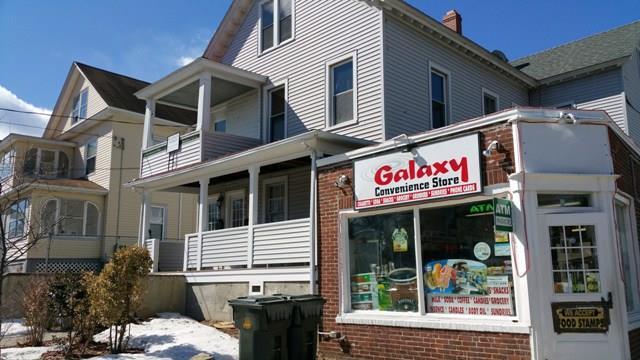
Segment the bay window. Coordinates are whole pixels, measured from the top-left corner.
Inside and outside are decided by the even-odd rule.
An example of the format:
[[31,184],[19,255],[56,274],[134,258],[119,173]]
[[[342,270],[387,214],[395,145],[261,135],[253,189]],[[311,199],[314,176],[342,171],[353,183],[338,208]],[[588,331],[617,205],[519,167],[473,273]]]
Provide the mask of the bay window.
[[13,168],[15,157],[15,150],[10,150],[5,153],[4,153],[0,159],[0,179],[6,178],[7,177],[13,174]]
[[96,168],[97,144],[97,140],[93,139],[86,144],[85,151],[85,175],[89,175],[95,172]]
[[41,223],[42,231],[46,233],[50,232],[56,235],[68,237],[93,237],[98,236],[99,232],[100,214],[97,206],[89,201],[69,199],[50,199],[44,203],[41,215]]
[[30,148],[25,155],[24,166],[23,170],[25,175],[51,178],[60,177],[68,177],[69,167],[69,160],[68,156],[65,152],[53,150],[37,148]]
[[29,199],[22,199],[16,201],[9,207],[8,212],[5,217],[5,226],[8,238],[15,238],[24,236],[26,233],[26,221],[27,217],[26,215],[29,204]]
[[428,208],[404,211],[392,211],[381,214],[350,217],[347,221],[349,283],[347,300],[352,311],[372,310],[396,312],[414,312],[424,314],[455,314],[471,316],[515,316],[515,302],[512,269],[510,234],[494,230],[493,198],[483,201],[444,207]]

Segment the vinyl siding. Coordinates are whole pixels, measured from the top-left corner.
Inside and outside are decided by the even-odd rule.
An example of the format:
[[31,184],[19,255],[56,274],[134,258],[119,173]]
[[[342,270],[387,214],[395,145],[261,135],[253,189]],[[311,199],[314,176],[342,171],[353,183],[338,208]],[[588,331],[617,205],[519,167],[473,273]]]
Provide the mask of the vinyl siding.
[[627,117],[628,132],[637,144],[640,144],[640,47],[638,47],[629,60],[622,66],[622,73],[624,90],[628,103],[624,103]]
[[571,103],[575,104],[577,108],[584,109],[606,110],[616,123],[626,132],[627,128],[624,115],[623,105],[620,101],[623,90],[622,75],[619,68],[589,76],[567,81],[549,86],[540,87],[531,93],[531,105],[535,106],[552,107]]
[[476,117],[482,116],[482,87],[499,95],[498,109],[511,108],[513,103],[524,105],[528,103],[528,89],[523,85],[519,84],[484,65],[471,59],[460,52],[407,24],[393,15],[385,12],[384,19],[384,62],[385,132],[387,140],[403,133],[409,135],[428,130],[431,127],[429,85],[430,78],[429,67],[430,62],[450,72],[450,122],[456,122]]
[[260,120],[261,116],[260,111],[260,91],[255,90],[226,102],[223,106],[215,107],[213,114],[212,130],[215,121],[224,119],[226,122],[226,133],[236,135],[258,139],[261,139],[261,133]]
[[223,63],[268,76],[274,83],[288,78],[287,134],[291,136],[315,129],[324,129],[326,122],[326,63],[334,59],[357,51],[357,56],[358,124],[333,130],[338,133],[371,140],[382,140],[381,120],[382,116],[381,37],[381,11],[367,2],[347,0],[321,1],[307,1],[297,0],[295,4],[295,40],[258,56],[258,35],[259,1],[254,3],[222,60]]
[[73,171],[72,176],[78,178],[85,177],[86,151],[86,144],[95,139],[97,147],[95,171],[86,178],[105,188],[110,189],[112,142],[112,123],[106,122],[92,128],[84,133],[74,137],[70,140],[80,144],[75,151]]

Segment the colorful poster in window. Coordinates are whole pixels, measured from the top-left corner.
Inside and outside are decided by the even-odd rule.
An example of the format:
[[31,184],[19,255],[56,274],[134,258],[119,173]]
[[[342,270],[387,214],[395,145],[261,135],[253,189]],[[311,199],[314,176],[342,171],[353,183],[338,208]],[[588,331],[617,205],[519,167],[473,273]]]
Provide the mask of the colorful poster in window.
[[511,291],[511,287],[507,276],[487,276],[486,283],[487,295],[438,294],[432,293],[427,294],[428,312],[433,313],[459,314],[474,315],[507,316],[514,316]]
[[424,272],[424,279],[426,291],[432,294],[487,294],[487,266],[480,262],[471,260],[459,259],[448,259],[429,262],[425,267]]
[[403,228],[396,228],[392,233],[393,248],[393,252],[408,252],[408,235],[407,231]]

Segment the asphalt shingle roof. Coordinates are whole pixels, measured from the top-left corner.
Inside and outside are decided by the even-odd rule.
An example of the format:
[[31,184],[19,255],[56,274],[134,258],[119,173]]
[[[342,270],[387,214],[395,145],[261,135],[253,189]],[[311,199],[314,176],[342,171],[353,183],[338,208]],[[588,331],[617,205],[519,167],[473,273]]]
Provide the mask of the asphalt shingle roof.
[[537,80],[541,80],[558,75],[629,56],[640,42],[640,20],[635,22],[625,25],[578,40],[512,61],[511,64]]
[[[106,103],[110,106],[138,113],[145,114],[145,101],[137,98],[134,93],[150,84],[147,82],[77,62],[76,64]],[[160,118],[184,124],[191,125],[196,124],[196,112],[168,106],[161,104],[156,104],[156,116]]]

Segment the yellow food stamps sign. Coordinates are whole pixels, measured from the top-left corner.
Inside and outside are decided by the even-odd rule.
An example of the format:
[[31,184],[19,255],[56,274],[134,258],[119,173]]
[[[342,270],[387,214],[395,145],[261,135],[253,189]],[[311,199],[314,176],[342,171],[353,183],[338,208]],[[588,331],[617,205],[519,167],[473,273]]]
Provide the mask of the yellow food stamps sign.
[[565,333],[569,332],[578,333],[592,332],[599,333],[603,333],[608,331],[609,323],[609,309],[605,304],[597,302],[592,303],[586,302],[564,302],[562,303],[552,303],[554,329],[556,333]]

